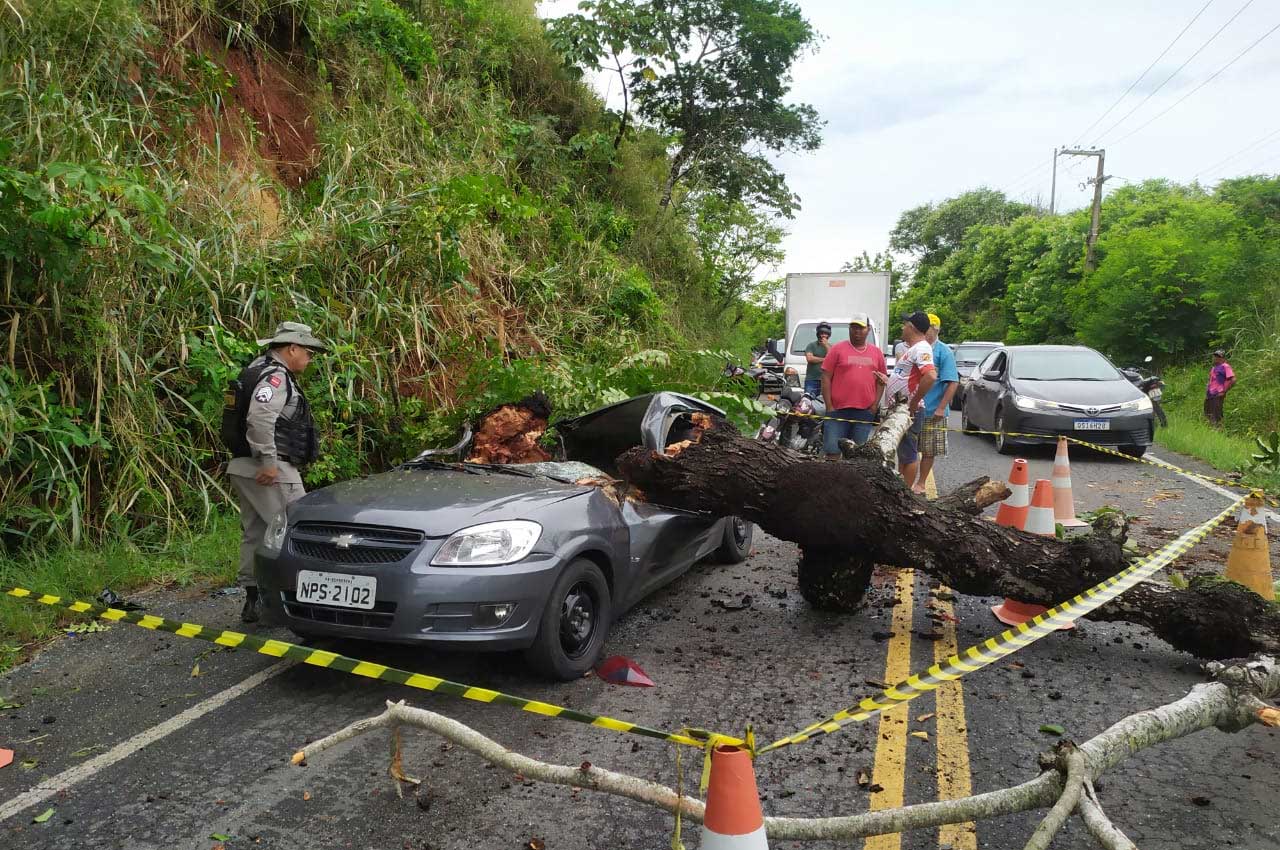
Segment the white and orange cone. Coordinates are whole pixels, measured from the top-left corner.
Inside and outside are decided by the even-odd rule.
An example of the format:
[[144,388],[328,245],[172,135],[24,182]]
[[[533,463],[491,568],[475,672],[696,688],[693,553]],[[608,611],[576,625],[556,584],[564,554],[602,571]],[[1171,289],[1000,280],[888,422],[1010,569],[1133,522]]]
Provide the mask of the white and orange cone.
[[1075,515],[1067,439],[1060,436],[1058,440],[1052,477],[1053,497],[1053,511],[1055,520],[1066,528],[1077,527],[1086,527],[1088,524],[1078,519]]
[[[1024,530],[1031,533],[1051,537],[1056,537],[1054,509],[1053,482],[1047,479],[1037,479],[1027,516]],[[1022,602],[1006,598],[1000,605],[993,606],[991,610],[998,620],[1007,625],[1017,625],[1028,621],[1048,610],[1045,606]],[[1059,627],[1063,629],[1075,628],[1070,624]]]
[[1000,503],[996,513],[995,522],[1000,525],[1019,529],[1023,529],[1027,518],[1029,502],[1028,481],[1028,465],[1026,459],[1014,459],[1007,484],[1011,492],[1010,496]]
[[747,750],[733,746],[716,746],[712,752],[711,767],[700,846],[702,850],[767,850],[768,846],[760,802],[753,770],[752,757]]

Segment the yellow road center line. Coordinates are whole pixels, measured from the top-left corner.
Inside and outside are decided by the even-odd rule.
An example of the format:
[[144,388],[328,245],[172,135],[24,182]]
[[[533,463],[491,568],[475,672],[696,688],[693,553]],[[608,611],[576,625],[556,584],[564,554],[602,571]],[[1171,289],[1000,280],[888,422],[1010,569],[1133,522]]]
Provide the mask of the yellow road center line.
[[[935,693],[938,799],[942,801],[967,797],[972,794],[968,740],[962,680],[951,680],[939,686]],[[935,610],[944,616],[940,627],[942,638],[934,642],[935,661],[941,664],[957,652],[953,605],[948,601],[936,600]],[[977,850],[976,827],[972,822],[943,825],[939,833],[939,847],[949,846],[953,850]],[[941,585],[939,593],[950,593],[949,588]]]
[[[904,797],[909,715],[906,704],[880,712],[878,720],[878,735],[872,780],[884,789],[872,795],[870,809],[874,811],[903,806]],[[889,642],[884,680],[898,683],[910,675],[914,574],[911,569],[899,569],[897,576],[895,592],[897,601],[892,618],[892,637]],[[867,837],[864,846],[865,850],[901,850],[901,833]]]

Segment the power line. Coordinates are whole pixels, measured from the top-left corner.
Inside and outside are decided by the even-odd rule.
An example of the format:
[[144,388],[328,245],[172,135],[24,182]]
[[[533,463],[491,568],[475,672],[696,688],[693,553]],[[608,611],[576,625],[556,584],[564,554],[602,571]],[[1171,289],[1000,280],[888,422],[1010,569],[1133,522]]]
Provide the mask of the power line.
[[1147,75],[1155,66],[1178,42],[1215,0],[1208,0],[1177,35],[1115,101],[1084,131],[1076,136],[1079,142],[1083,142],[1085,136],[1119,105]]
[[1280,129],[1277,129],[1236,152],[1224,158],[1205,168],[1202,168],[1193,174],[1192,179],[1199,177],[1203,173],[1216,171],[1218,168],[1250,151],[1255,149],[1269,140],[1280,135]]
[[1229,19],[1207,40],[1138,104],[1101,134],[1101,136],[1105,137],[1126,121],[1131,116],[1143,106],[1220,35],[1241,14],[1252,4],[1255,0],[1246,0],[1245,4]]
[[1279,23],[1257,39],[1228,62],[1190,91],[1185,94],[1171,105],[1119,139],[1111,143],[1113,145],[1118,144],[1131,137],[1163,116],[1204,87],[1229,68],[1260,43],[1280,28]]

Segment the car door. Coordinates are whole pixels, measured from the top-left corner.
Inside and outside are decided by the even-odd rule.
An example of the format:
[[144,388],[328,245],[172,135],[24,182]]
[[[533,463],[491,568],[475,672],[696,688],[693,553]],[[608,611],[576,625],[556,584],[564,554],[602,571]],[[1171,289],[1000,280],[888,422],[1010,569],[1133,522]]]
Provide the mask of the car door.
[[716,518],[648,503],[625,501],[621,508],[622,517],[630,532],[630,556],[634,579],[627,606],[677,577],[699,560],[714,551],[721,541],[723,524]]
[[[981,429],[990,430],[993,425],[996,402],[1002,390],[1002,380],[1008,356],[1005,351],[998,349],[987,356],[979,366],[967,396],[968,415],[970,423]],[[992,379],[986,376],[991,373],[999,373],[1000,377]]]

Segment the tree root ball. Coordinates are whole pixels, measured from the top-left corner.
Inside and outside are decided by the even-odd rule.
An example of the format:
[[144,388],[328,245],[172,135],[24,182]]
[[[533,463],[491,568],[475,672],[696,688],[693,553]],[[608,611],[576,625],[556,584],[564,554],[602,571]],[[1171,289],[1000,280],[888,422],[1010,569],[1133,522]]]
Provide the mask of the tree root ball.
[[853,612],[861,606],[869,588],[874,567],[873,562],[851,556],[845,549],[824,547],[808,547],[802,550],[798,566],[798,589],[803,599],[814,609],[837,612]]

